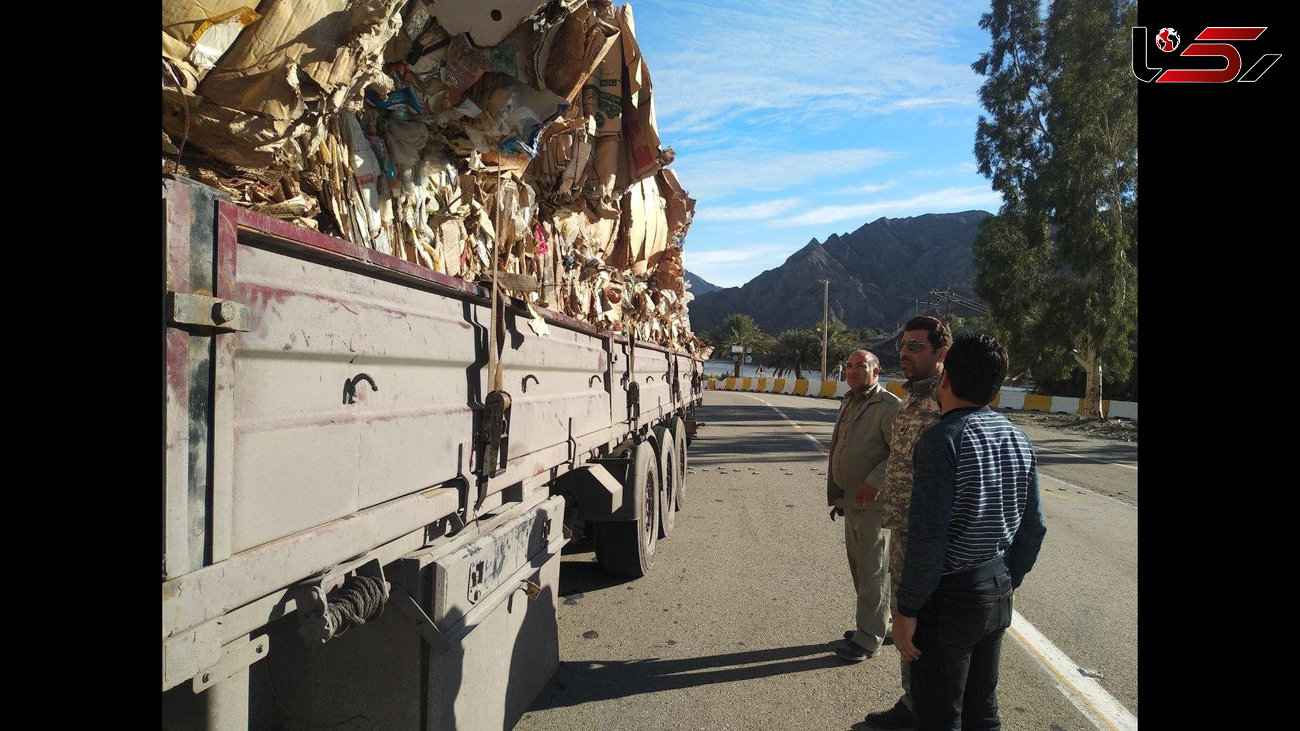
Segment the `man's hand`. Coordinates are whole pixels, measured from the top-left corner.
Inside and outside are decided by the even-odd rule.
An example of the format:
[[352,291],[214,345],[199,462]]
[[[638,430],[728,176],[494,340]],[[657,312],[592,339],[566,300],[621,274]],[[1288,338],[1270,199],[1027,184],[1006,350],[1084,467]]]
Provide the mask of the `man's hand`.
[[876,500],[879,494],[879,490],[875,488],[868,483],[864,482],[860,488],[855,499],[855,505],[862,506],[866,505]]
[[893,614],[893,626],[892,630],[894,643],[899,652],[910,660],[915,661],[920,657],[921,653],[912,642],[916,627],[916,618],[905,617],[896,611]]
[[832,507],[830,511],[830,519],[834,522],[836,516],[844,516],[844,510],[839,507]]

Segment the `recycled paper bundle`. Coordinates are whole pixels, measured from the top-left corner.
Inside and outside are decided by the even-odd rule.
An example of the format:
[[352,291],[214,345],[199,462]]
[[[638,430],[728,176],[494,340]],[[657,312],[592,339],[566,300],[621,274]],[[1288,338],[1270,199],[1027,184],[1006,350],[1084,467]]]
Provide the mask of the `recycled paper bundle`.
[[[180,172],[227,192],[237,203],[469,281],[506,271],[515,297],[599,326],[692,353],[705,347],[690,331],[681,251],[695,204],[669,167],[674,151],[660,148],[649,69],[635,38],[632,7],[603,0],[500,0],[494,3],[454,0],[204,0],[163,3],[163,172]],[[537,282],[531,292],[519,282]]]

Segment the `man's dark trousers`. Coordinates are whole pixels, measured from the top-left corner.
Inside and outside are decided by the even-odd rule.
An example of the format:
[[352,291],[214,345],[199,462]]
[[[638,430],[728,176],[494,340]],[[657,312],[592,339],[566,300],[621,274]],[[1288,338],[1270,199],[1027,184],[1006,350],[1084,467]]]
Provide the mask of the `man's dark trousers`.
[[1000,730],[996,692],[1002,635],[1011,622],[1013,589],[1010,575],[1004,570],[991,577],[972,583],[964,582],[957,576],[947,577],[919,612],[914,643],[922,655],[911,666],[914,725],[916,731]]

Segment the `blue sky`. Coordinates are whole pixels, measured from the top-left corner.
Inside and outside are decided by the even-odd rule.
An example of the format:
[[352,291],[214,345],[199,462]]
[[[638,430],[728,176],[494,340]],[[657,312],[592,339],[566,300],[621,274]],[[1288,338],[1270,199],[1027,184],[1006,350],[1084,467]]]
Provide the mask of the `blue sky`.
[[969,67],[990,42],[977,23],[989,0],[829,2],[685,0],[633,0],[635,31],[651,73],[661,145],[676,150],[675,170],[697,204],[695,218],[685,242],[685,267],[718,286],[737,286],[778,265],[812,239],[852,231],[875,219],[978,209],[996,212],[1001,200],[977,171],[973,150],[981,78]]

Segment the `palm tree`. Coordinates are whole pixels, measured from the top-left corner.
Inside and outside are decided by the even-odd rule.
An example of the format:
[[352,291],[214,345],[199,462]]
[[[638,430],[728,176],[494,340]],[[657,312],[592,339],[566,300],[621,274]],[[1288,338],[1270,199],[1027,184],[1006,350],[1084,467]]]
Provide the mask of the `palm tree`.
[[[761,331],[750,315],[741,313],[727,315],[720,326],[711,331],[706,339],[716,347],[715,353],[719,353],[724,358],[730,356],[730,347],[734,345],[746,346],[760,354],[769,350],[773,339]],[[739,376],[739,361],[736,362],[736,372]]]
[[[829,371],[837,364],[844,363],[852,352],[862,348],[862,341],[857,333],[849,329],[842,323],[835,319],[829,320],[827,335],[827,367]],[[818,362],[820,362],[820,327],[815,327],[814,331],[818,339]]]
[[775,338],[770,353],[770,359],[775,368],[775,376],[780,377],[787,371],[793,370],[796,378],[803,379],[802,369],[806,366],[819,364],[821,346],[819,329],[790,329],[782,332]]

